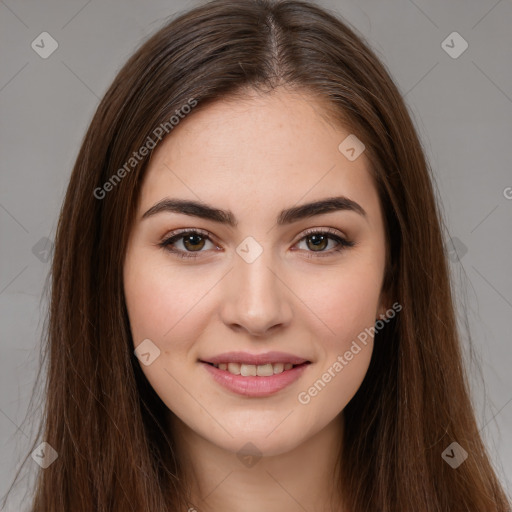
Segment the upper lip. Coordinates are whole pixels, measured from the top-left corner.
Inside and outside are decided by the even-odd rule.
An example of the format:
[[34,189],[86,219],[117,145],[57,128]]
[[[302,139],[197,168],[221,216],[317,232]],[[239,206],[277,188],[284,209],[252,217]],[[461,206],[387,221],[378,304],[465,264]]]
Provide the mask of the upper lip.
[[301,364],[310,361],[295,355],[282,352],[275,352],[275,351],[258,354],[254,354],[238,351],[240,352],[230,352],[221,354],[200,360],[203,362],[216,364],[225,363],[238,363],[256,365],[262,365],[272,363],[291,363],[295,365]]

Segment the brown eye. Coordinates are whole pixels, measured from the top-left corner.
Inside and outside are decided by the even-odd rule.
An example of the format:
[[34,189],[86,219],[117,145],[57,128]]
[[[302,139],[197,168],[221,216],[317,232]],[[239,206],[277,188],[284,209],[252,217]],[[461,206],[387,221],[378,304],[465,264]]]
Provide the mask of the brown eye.
[[195,251],[200,250],[204,247],[205,243],[204,239],[203,239],[202,235],[195,234],[191,234],[183,237],[183,244],[187,250]]
[[309,248],[310,248],[314,251],[322,251],[328,246],[328,241],[330,237],[323,234],[314,234],[306,237],[306,240],[311,241],[311,244],[307,244]]
[[[183,230],[178,233],[173,235],[162,242],[159,245],[166,250],[171,253],[182,258],[196,258],[202,253],[206,243],[209,242],[214,246],[210,238],[209,233],[196,230]],[[182,247],[176,247],[181,242]]]
[[[207,242],[211,243],[214,249],[216,247],[212,240],[209,232],[192,229],[185,229],[174,234],[159,244],[163,249],[181,258],[196,258],[200,256],[203,251]],[[332,230],[318,230],[311,229],[299,240],[298,245],[305,240],[306,247],[305,251],[308,258],[332,256],[346,248],[354,247],[355,243],[344,238],[336,232]],[[327,250],[330,241],[336,242],[334,246],[331,250]],[[183,247],[178,247],[180,242]]]
[[[305,241],[306,249],[305,248],[307,258],[323,257],[332,256],[347,248],[353,247],[355,242],[350,241],[340,235],[338,232],[331,229],[321,230],[310,229],[299,242],[299,244]],[[335,241],[335,246],[330,250],[326,250],[329,244],[329,241]]]

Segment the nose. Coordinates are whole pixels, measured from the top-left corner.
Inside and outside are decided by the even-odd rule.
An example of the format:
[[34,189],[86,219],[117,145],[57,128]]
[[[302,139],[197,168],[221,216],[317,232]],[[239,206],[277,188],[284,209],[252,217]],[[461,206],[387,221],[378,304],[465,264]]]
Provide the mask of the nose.
[[234,261],[234,267],[229,276],[225,286],[224,302],[222,308],[222,319],[228,327],[238,332],[245,331],[250,335],[256,337],[265,337],[270,331],[274,332],[279,327],[284,328],[289,324],[293,316],[292,301],[293,294],[280,273],[279,266],[275,264],[269,251],[265,251],[254,261],[249,263],[237,255]]

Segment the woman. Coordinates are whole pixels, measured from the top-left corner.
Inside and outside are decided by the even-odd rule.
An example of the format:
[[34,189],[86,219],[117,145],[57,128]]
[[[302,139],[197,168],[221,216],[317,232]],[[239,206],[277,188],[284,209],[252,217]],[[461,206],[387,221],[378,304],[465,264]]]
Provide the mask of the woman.
[[179,16],[151,37],[122,68],[97,109],[75,164],[59,221],[52,271],[46,414],[34,456],[44,461],[35,492],[32,511],[294,510],[371,511],[507,511],[511,507],[491,465],[476,424],[462,362],[446,256],[430,172],[409,114],[389,74],[364,42],[345,23],[313,4],[291,0],[277,2],[216,0]]

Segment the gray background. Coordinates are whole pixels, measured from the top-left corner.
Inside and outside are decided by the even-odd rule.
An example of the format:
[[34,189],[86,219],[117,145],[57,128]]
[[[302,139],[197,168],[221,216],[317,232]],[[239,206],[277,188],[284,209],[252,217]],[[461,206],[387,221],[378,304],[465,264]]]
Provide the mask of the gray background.
[[[407,102],[431,162],[447,228],[455,247],[450,263],[461,313],[466,303],[471,335],[482,370],[482,379],[471,365],[469,369],[478,423],[501,480],[511,494],[512,479],[512,356],[510,319],[512,315],[511,229],[512,209],[512,92],[512,0],[385,0],[324,0],[318,4],[334,9],[363,34],[390,71]],[[1,148],[0,229],[1,236],[0,301],[1,334],[0,353],[0,496],[4,495],[33,437],[32,427],[24,421],[37,369],[45,300],[40,297],[49,267],[47,249],[54,237],[58,213],[82,137],[98,103],[118,70],[142,40],[159,28],[168,17],[199,2],[114,0],[108,2],[75,0],[34,1],[6,0],[0,2],[0,36],[1,60],[0,83]],[[453,58],[443,49],[442,42],[456,30],[470,45],[458,58]],[[46,31],[59,43],[56,51],[44,60],[30,44]],[[456,51],[461,47],[459,41],[447,41]],[[21,482],[21,493],[27,488],[28,480]],[[14,504],[8,510],[21,510]],[[27,466],[36,466],[30,458]]]

